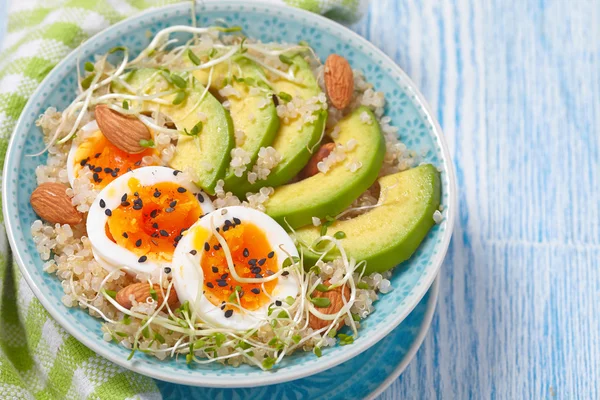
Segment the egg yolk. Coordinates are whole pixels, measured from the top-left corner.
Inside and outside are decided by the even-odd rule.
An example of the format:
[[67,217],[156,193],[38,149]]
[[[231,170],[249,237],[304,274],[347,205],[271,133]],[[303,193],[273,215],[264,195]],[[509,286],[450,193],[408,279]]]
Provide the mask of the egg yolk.
[[[240,283],[231,276],[225,254],[214,234],[209,241],[203,241],[203,236],[195,236],[194,246],[197,250],[204,252],[201,263],[201,267],[204,274],[204,293],[212,304],[219,306],[227,313],[232,307],[224,306],[222,302],[237,303],[236,290],[239,296],[241,308],[253,311],[269,303],[270,299],[264,292],[270,295],[277,283],[277,279],[262,283]],[[271,248],[264,232],[254,224],[240,221],[236,218],[219,228],[219,232],[225,240],[229,248],[235,269],[238,275],[245,278],[263,278],[276,273],[278,269],[277,256]]]
[[202,213],[201,207],[195,196],[184,188],[173,182],[162,182],[149,186],[142,186],[137,179],[131,178],[128,183],[131,194],[123,194],[121,198],[121,204],[111,212],[106,227],[108,237],[119,245],[140,256],[141,263],[149,258],[155,261],[171,261],[174,249],[185,231],[198,220]]
[[137,154],[130,154],[121,150],[108,141],[102,133],[99,131],[82,142],[77,149],[75,159],[75,176],[83,168],[89,168],[93,173],[93,180],[95,188],[103,188],[119,176],[140,167],[143,156],[153,156],[154,149],[149,148],[142,152]]

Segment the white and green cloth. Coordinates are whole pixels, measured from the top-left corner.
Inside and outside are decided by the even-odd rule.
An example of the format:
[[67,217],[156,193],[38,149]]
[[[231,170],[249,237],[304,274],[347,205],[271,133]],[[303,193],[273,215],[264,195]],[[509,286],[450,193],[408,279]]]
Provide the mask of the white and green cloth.
[[[0,399],[131,399],[160,399],[161,395],[153,380],[126,370],[97,355],[70,336],[54,321],[35,298],[11,257],[4,229],[0,229]],[[21,112],[29,97],[52,68],[84,40],[114,23],[147,8],[178,2],[174,0],[9,0],[8,23],[0,57],[0,161],[3,165],[8,142]],[[336,18],[350,19],[359,12],[361,0],[270,0],[285,3]]]

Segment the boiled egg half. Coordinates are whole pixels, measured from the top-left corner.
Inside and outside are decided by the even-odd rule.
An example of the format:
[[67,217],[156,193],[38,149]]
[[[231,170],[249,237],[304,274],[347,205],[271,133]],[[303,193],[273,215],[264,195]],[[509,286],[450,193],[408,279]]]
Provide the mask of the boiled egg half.
[[128,272],[156,275],[160,268],[170,267],[174,252],[187,229],[196,223],[201,216],[214,210],[210,198],[179,171],[159,166],[150,166],[137,169],[120,176],[105,187],[98,195],[90,208],[86,224],[88,234],[96,260],[108,270],[124,266]]
[[82,127],[73,141],[67,159],[67,173],[70,184],[73,188],[75,179],[85,176],[95,188],[102,189],[117,178],[132,170],[141,167],[145,156],[148,161],[151,157],[155,160],[149,164],[158,165],[160,159],[157,149],[149,148],[139,154],[129,154],[113,145],[101,132],[95,119]]
[[220,209],[206,215],[189,229],[179,243],[174,255],[172,276],[180,302],[188,301],[196,314],[203,321],[222,327],[243,330],[254,328],[268,322],[269,306],[274,303],[283,303],[287,297],[295,298],[299,292],[299,282],[286,261],[289,257],[298,257],[298,252],[292,240],[287,233],[277,222],[267,215],[257,210],[241,206],[233,206]]

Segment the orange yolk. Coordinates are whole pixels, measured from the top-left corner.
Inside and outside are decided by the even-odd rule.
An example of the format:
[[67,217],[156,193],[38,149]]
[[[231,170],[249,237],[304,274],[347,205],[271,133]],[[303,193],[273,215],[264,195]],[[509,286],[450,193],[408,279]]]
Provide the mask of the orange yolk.
[[127,182],[132,194],[122,197],[120,206],[113,210],[108,220],[106,227],[109,238],[121,246],[131,251],[137,255],[144,256],[156,261],[171,261],[174,249],[185,231],[198,220],[202,213],[200,205],[194,195],[173,182],[163,182],[148,186],[142,186],[137,179],[132,178]]
[[[195,237],[194,246],[199,251],[205,252],[200,263],[204,274],[204,293],[212,304],[219,306],[224,302],[236,303],[235,292],[237,286],[241,307],[250,310],[255,310],[271,302],[263,291],[263,287],[270,295],[277,283],[277,279],[263,283],[239,283],[231,276],[224,252],[214,234],[208,242],[201,242],[202,238]],[[219,229],[229,248],[236,271],[239,276],[247,278],[264,278],[278,271],[277,258],[270,246],[263,231],[253,224],[234,220]]]
[[141,153],[135,154],[129,154],[121,150],[108,141],[102,133],[99,131],[91,136],[78,146],[76,153],[75,160],[75,175],[81,168],[88,168],[94,173],[93,178],[95,188],[103,188],[119,176],[140,167],[141,161],[144,156],[152,156],[154,152],[150,147]]

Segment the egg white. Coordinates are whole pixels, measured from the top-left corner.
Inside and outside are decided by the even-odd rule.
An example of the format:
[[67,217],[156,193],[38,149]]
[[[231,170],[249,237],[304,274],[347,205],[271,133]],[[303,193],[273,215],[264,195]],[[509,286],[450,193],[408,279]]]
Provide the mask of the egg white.
[[[142,263],[138,262],[140,256],[122,247],[108,238],[105,231],[105,227],[109,217],[105,213],[106,208],[112,210],[120,206],[122,194],[133,195],[128,185],[129,179],[137,178],[142,186],[149,186],[163,182],[173,182],[183,187],[193,194],[200,194],[205,198],[203,202],[198,201],[203,215],[214,210],[210,198],[181,173],[174,175],[174,169],[158,166],[150,166],[137,169],[125,174],[108,184],[98,195],[91,206],[86,223],[87,232],[92,246],[92,250],[95,258],[101,266],[108,270],[113,270],[118,267],[124,266],[130,269],[126,272],[151,274],[159,269],[170,265],[170,263],[155,262],[150,259]],[[104,200],[105,204],[104,209],[100,205],[100,200]]]
[[[225,318],[223,310],[213,304],[203,295],[204,277],[201,265],[202,258],[205,253],[202,249],[194,249],[194,237],[199,234],[204,236],[202,241],[209,241],[213,234],[213,227],[221,227],[226,220],[231,220],[235,217],[244,222],[252,223],[263,231],[271,249],[276,253],[278,269],[281,272],[283,263],[290,255],[298,257],[298,252],[292,240],[285,230],[274,220],[267,215],[257,210],[241,206],[232,206],[216,210],[203,217],[191,227],[180,241],[175,251],[172,264],[172,277],[180,302],[188,301],[195,312],[203,320],[218,326],[241,330],[245,330],[257,327],[265,323],[270,302],[256,310],[246,313],[235,310],[231,317]],[[279,276],[278,281],[271,294],[273,301],[277,300],[284,301],[286,297],[290,296],[295,298],[299,292],[297,280],[293,273],[286,276]],[[196,255],[191,254],[191,250],[197,250]]]
[[[73,187],[75,178],[76,178],[75,169],[77,162],[75,158],[78,148],[81,143],[76,144],[74,139],[71,143],[71,147],[67,159],[67,174],[70,185]],[[96,120],[92,120],[81,128],[80,130],[87,134],[95,132],[99,132],[99,127]]]

